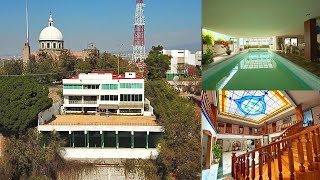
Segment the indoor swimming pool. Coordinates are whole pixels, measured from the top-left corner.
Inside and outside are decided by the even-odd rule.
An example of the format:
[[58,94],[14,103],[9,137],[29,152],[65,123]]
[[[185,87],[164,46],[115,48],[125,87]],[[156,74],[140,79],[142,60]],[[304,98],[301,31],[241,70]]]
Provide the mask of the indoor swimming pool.
[[248,50],[238,55],[234,56],[203,71],[202,76],[202,85],[203,89],[208,90],[225,89],[229,90],[260,89],[271,89],[294,90],[305,90],[320,89],[320,79],[316,76],[296,65],[286,59],[267,49],[258,49],[256,50]]

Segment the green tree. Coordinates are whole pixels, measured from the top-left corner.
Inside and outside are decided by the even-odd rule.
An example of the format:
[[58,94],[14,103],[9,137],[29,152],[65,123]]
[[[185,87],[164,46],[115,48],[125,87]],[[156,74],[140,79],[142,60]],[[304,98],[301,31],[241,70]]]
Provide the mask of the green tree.
[[201,144],[200,131],[201,127],[199,119],[200,119],[200,114],[195,111],[195,104],[188,99],[178,95],[178,92],[161,80],[156,81],[149,81],[146,83],[145,90],[146,97],[150,100],[155,110],[155,113],[160,124],[165,127],[165,131],[161,141],[160,142],[160,150],[159,155],[157,158],[158,171],[164,180],[165,178],[171,174],[177,179],[199,179],[198,175],[201,173]]
[[23,72],[23,64],[22,60],[7,60],[4,62],[3,71],[4,69],[4,74],[13,75],[21,75]]
[[99,54],[98,48],[97,50],[96,48],[94,49],[90,52],[88,56],[85,60],[86,61],[88,61],[91,66],[91,69],[97,69],[97,63],[100,55]]
[[152,48],[148,55],[148,56],[145,61],[145,63],[148,69],[148,79],[153,80],[161,79],[166,77],[166,73],[169,68],[171,57],[167,55],[162,54],[161,52],[163,49],[163,47],[159,45],[157,46],[152,46]]
[[61,62],[61,66],[64,70],[65,71],[73,71],[75,70],[75,66],[77,61],[76,57],[72,55],[71,54],[69,50],[66,50],[62,51],[59,57],[59,61]]
[[80,60],[76,65],[75,67],[76,71],[79,71],[77,72],[82,71],[90,71],[91,70],[91,66],[89,62],[84,60]]
[[1,130],[11,134],[16,134],[20,132],[24,132],[29,127],[35,127],[37,124],[37,116],[39,112],[48,108],[52,105],[52,100],[48,98],[48,87],[40,84],[34,80],[30,77],[22,76],[17,77],[8,77],[0,79],[0,124]]

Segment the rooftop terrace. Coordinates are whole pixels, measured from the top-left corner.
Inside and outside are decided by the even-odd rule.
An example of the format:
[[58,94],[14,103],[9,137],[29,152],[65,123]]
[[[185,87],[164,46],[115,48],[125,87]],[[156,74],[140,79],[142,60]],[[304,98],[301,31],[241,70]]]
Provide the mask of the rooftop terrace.
[[156,117],[154,116],[111,116],[89,115],[57,115],[55,119],[52,121],[46,124],[47,125],[102,125],[123,126],[159,126],[159,125],[156,121]]

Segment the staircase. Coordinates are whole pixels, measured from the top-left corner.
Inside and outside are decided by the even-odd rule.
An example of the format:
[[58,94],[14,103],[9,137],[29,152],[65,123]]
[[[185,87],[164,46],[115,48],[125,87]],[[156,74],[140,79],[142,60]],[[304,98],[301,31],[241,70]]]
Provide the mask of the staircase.
[[[301,122],[299,122],[285,130],[280,136],[276,137],[272,143],[236,157],[234,152],[232,159],[232,175],[236,180],[241,179],[247,179],[245,180],[254,179],[293,179],[306,180],[320,179],[320,124],[313,126],[303,128]],[[255,161],[256,152],[258,152],[258,162]]]

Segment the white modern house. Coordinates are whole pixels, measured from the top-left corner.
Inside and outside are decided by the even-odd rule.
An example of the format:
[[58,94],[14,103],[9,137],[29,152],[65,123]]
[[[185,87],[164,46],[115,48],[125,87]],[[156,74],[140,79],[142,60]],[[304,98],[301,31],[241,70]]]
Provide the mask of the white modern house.
[[148,100],[144,96],[144,78],[133,72],[128,72],[124,74],[115,75],[111,73],[101,72],[95,72],[86,74],[79,74],[63,80],[63,102],[61,107],[59,103],[54,104],[51,108],[38,114],[38,130],[44,137],[48,136],[52,132],[58,132],[61,138],[65,140],[63,156],[67,159],[122,159],[143,158],[141,159],[155,158],[158,154],[158,142],[163,132],[163,127],[158,123],[156,118],[153,113],[153,109]]
[[63,79],[63,92],[64,100],[62,108],[62,113],[93,113],[122,114],[130,115],[139,114],[144,114],[144,107],[145,103],[144,96],[144,78],[141,76],[137,76],[135,72],[126,72],[125,74],[115,75],[111,73],[99,72],[94,72],[92,73],[75,75],[67,79]]
[[171,79],[175,76],[178,75],[186,74],[185,65],[200,66],[201,66],[201,51],[197,51],[196,53],[192,53],[191,51],[187,50],[164,50],[163,49],[162,54],[168,55],[172,57],[171,59],[170,70],[168,70],[167,75],[168,78]]

